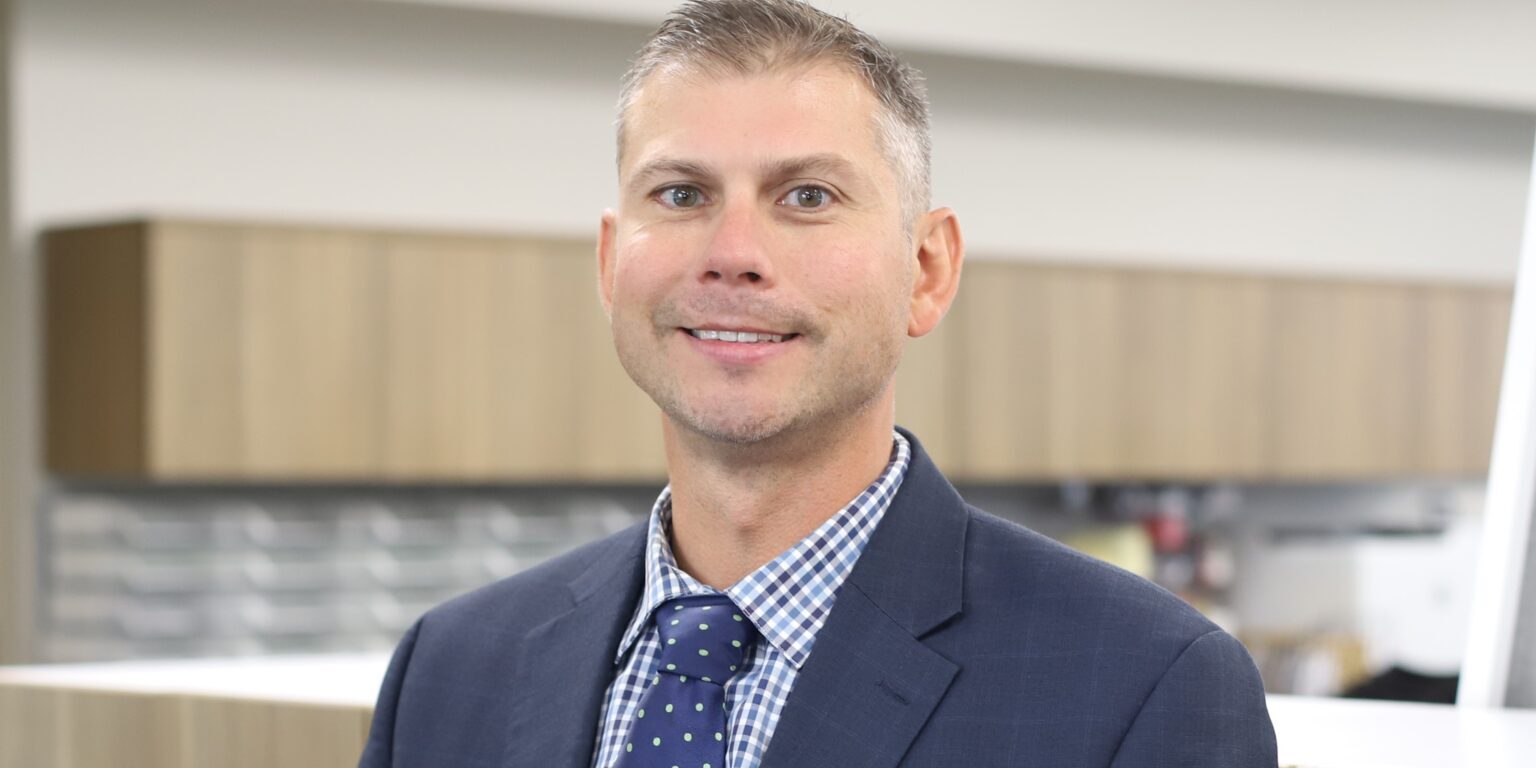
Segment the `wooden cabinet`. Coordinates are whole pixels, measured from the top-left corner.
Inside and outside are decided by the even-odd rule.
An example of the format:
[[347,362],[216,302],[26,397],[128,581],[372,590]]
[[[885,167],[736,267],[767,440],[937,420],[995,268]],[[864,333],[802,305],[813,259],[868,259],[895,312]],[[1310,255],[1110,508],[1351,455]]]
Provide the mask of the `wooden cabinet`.
[[1173,275],[1004,263],[971,264],[954,317],[966,363],[958,387],[962,476],[975,480],[1176,477],[1193,479],[1257,475],[1263,471],[1265,434],[1259,412],[1265,385],[1264,325],[1268,294],[1263,279]]
[[187,481],[238,480],[654,480],[664,476],[657,410],[625,377],[611,348],[596,291],[593,249],[585,242],[166,221],[56,231],[48,235],[48,465],[55,473]]
[[[597,297],[590,242],[174,221],[152,221],[58,231],[48,235],[48,462],[55,473],[171,480],[656,481],[665,476],[658,411],[620,369]],[[897,381],[897,422],[913,429],[951,476],[969,480],[1331,480],[1481,474],[1488,459],[1511,292],[1498,288],[1349,282],[972,261],[951,314],[930,336],[910,342]]]
[[1265,438],[1270,430],[1263,405],[1270,394],[1272,360],[1268,356],[1267,320],[1274,316],[1269,283],[1259,278],[1203,275],[1129,273],[1120,275],[1127,293],[1122,347],[1126,362],[1125,451],[1136,476],[1211,479],[1258,476],[1266,472]]
[[1272,282],[1269,325],[1271,382],[1266,414],[1272,423],[1265,476],[1278,479],[1349,480],[1414,476],[1477,476],[1487,472],[1512,294],[1504,289],[1470,286],[1433,286],[1290,280]]
[[1271,465],[1273,473],[1281,476],[1318,477],[1382,476],[1408,471],[1412,466],[1420,431],[1416,412],[1416,347],[1424,329],[1412,289],[1371,285],[1347,286],[1303,282],[1276,284],[1272,291],[1275,311],[1272,321]]
[[1417,417],[1424,432],[1415,464],[1422,474],[1486,475],[1491,457],[1494,430],[1511,310],[1512,291],[1498,288],[1468,287],[1449,290],[1424,289],[1423,308],[1426,330],[1421,342]]
[[1025,478],[1333,480],[1425,476],[1474,476],[1487,470],[1510,292],[1496,288],[1400,285],[1138,271],[992,262],[971,264],[950,322],[957,326],[954,382],[956,476],[985,482]]

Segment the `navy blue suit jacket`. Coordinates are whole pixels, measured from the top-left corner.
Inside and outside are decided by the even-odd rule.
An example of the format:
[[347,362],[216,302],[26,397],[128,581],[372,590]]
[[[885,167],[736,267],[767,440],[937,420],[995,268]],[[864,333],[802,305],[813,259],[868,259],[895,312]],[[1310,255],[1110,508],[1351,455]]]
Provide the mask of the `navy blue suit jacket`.
[[[1146,581],[968,506],[912,438],[913,458],[900,490],[839,594],[789,697],[763,760],[764,768],[859,768],[980,766],[1275,767],[1276,744],[1258,671],[1240,644],[1173,595]],[[434,608],[405,633],[383,682],[361,766],[416,768],[589,768],[604,691],[616,673],[615,652],[642,589],[645,528],[642,524]]]

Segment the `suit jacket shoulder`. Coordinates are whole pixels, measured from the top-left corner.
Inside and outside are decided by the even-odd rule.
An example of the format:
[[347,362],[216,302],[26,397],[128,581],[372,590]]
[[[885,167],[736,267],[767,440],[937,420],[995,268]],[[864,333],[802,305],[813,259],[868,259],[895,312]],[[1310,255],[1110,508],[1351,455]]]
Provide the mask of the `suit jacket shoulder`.
[[593,744],[598,697],[613,673],[612,657],[642,585],[644,522],[513,576],[459,596],[429,610],[407,632],[397,648],[382,684],[361,766],[504,766],[522,764],[507,757],[522,750],[547,756],[547,765],[584,765]]
[[[956,702],[970,702],[954,715],[971,731],[990,730],[1026,754],[1054,755],[1062,764],[1132,766],[1275,766],[1275,744],[1258,672],[1240,644],[1177,596],[1135,575],[1072,550],[1037,533],[971,508],[968,527],[965,607],[961,616],[926,639],[931,648],[953,657],[963,667],[951,692]],[[1001,729],[988,724],[985,712],[1011,712],[1013,723]]]
[[1042,535],[967,506],[911,436],[914,456],[903,485],[846,584],[785,707],[763,768],[834,766],[1061,765],[1077,766],[1271,768],[1276,765],[1275,740],[1258,671],[1237,642],[1176,596],[1140,577],[1076,552]]
[[1079,552],[1034,531],[968,506],[968,518],[965,620],[990,622],[1000,631],[1016,633],[1046,647],[1081,645],[1085,638],[1118,639],[1134,644],[1143,663],[1150,667],[1159,658],[1168,664],[1197,637],[1220,629],[1181,598],[1139,576]]

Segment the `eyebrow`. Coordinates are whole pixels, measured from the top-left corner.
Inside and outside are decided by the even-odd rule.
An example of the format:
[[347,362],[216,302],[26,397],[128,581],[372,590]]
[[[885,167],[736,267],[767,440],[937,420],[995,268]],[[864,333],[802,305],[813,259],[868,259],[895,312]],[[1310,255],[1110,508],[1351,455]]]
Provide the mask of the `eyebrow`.
[[641,186],[654,176],[678,176],[699,179],[713,178],[715,174],[708,166],[697,162],[677,158],[661,157],[645,163],[637,169],[628,186],[632,188]]
[[[846,177],[858,182],[866,181],[865,176],[849,161],[836,153],[818,153],[799,157],[787,158],[769,161],[760,166],[760,173],[767,178],[777,180],[809,174],[819,174]],[[711,180],[719,175],[707,164],[684,159],[664,156],[646,162],[637,169],[627,186],[631,188],[640,187],[656,176],[677,176],[694,179]]]
[[864,181],[864,176],[854,165],[842,156],[832,153],[821,153],[801,157],[778,160],[765,164],[761,170],[767,178],[784,179],[810,174],[847,177],[860,182]]

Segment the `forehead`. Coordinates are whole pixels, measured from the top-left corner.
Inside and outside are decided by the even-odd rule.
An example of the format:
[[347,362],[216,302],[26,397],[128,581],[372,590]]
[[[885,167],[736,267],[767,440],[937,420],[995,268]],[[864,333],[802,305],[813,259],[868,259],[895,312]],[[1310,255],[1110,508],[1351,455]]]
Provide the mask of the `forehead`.
[[878,101],[861,78],[841,67],[825,64],[750,74],[720,74],[696,68],[659,70],[647,78],[625,116],[624,144],[621,148],[621,175],[652,157],[687,155],[718,164],[814,154],[840,154],[857,163],[876,161],[880,157],[877,128]]

